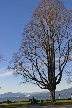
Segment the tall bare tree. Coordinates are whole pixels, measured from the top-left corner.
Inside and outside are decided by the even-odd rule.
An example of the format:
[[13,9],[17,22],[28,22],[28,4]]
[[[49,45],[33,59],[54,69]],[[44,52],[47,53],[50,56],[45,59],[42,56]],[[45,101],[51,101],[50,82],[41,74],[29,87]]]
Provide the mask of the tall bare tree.
[[24,83],[25,83],[29,82],[37,85],[42,89],[47,89],[50,91],[51,95],[51,100],[52,102],[55,101],[55,93],[56,85],[60,83],[61,82],[62,74],[65,70],[67,65],[71,62],[70,60],[71,56],[72,44],[72,10],[67,10],[64,5],[60,0],[42,0],[38,6],[35,9],[32,16],[31,20],[24,29],[23,33],[23,37],[21,45],[18,52],[13,54],[12,61],[10,62],[9,69],[13,69],[15,75],[16,74],[22,75],[24,79],[23,82]]
[[[1,54],[0,55],[0,63],[3,59],[3,58]],[[0,88],[1,90],[1,86]]]
[[0,55],[0,62],[1,62],[3,58],[1,54]]
[[[66,79],[68,84],[71,84],[72,82],[72,70],[68,71],[70,70],[66,71],[67,75],[67,78]],[[71,67],[72,69],[72,66]]]

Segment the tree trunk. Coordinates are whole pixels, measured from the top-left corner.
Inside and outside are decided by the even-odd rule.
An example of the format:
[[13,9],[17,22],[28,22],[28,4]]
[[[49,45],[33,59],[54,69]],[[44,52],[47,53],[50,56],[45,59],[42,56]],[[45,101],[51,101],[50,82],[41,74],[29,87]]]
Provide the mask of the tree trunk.
[[51,97],[51,102],[55,102],[55,89],[50,91]]

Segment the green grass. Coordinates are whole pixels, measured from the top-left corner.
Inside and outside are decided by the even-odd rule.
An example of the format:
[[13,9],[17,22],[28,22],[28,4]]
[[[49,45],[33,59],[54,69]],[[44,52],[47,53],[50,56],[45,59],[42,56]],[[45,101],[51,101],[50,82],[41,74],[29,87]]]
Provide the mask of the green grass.
[[30,104],[30,102],[17,102],[13,103],[4,103],[0,104],[0,108],[17,108],[23,106],[28,106],[26,105]]
[[49,101],[45,101],[42,103],[39,102],[38,104],[32,104],[29,102],[22,102],[8,103],[4,103],[0,104],[0,108],[17,108],[23,106],[35,106],[33,105],[37,106],[36,105],[40,106],[53,105],[61,105],[72,104],[72,100],[57,100],[56,102],[52,103]]

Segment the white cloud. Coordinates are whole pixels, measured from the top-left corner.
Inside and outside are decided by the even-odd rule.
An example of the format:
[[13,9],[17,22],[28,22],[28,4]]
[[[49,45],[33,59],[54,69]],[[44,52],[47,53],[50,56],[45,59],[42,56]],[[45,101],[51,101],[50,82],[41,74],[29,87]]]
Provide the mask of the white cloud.
[[12,70],[11,72],[9,71],[7,72],[6,72],[2,74],[0,74],[0,77],[4,77],[12,75],[13,74]]
[[4,67],[0,68],[0,77],[5,77],[9,76],[13,74],[13,71],[8,71],[6,68],[8,67]]

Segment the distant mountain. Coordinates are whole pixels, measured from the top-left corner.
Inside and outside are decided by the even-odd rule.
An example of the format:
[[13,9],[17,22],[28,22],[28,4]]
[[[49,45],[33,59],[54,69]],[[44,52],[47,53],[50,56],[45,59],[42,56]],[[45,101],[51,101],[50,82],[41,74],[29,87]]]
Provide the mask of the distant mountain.
[[0,94],[0,98],[9,97],[22,97],[26,95],[23,93],[19,93],[18,91],[18,93],[6,92],[8,93]]
[[[72,87],[70,88],[59,91],[57,91],[55,92],[56,98],[57,100],[59,97],[59,95],[60,93],[60,97],[64,99],[65,98],[70,98],[71,96],[72,91]],[[46,99],[44,98],[50,99],[50,92],[45,91],[43,92],[38,92],[30,94],[31,98],[32,97],[34,96],[35,98],[39,97],[39,96],[43,98],[41,99]],[[29,94],[29,93],[28,92],[28,94]],[[38,99],[39,99],[40,98],[38,98]]]
[[[37,97],[41,96],[40,97],[42,96],[43,97],[48,97],[46,98],[50,97],[50,92],[44,91],[45,92],[40,92],[26,93],[19,93],[21,92],[16,93],[8,92],[9,93],[0,94],[0,98],[9,97],[27,97],[25,96],[30,95],[30,97],[34,97],[32,96]],[[56,97],[57,99],[59,95],[59,93],[62,98],[66,97],[69,98],[70,98],[70,96],[72,92],[72,87],[70,88],[59,91],[56,91]]]
[[[65,89],[58,91],[55,92],[57,93],[66,93],[64,92],[68,93],[72,93],[72,86],[71,88]],[[51,93],[48,91],[42,91],[44,92],[39,92],[27,93],[28,94],[42,94]]]

